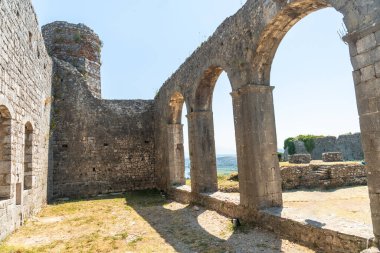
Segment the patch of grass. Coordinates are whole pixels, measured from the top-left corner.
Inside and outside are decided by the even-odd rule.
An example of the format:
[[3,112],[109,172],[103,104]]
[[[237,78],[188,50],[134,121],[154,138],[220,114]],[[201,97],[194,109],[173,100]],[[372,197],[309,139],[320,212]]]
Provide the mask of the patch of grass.
[[236,173],[229,174],[231,175],[218,176],[218,187],[219,191],[226,192],[239,192],[239,184],[238,180],[235,180],[235,176],[238,174]]
[[74,38],[73,38],[76,43],[77,43],[81,42],[82,38],[82,36],[80,32],[78,32],[74,34]]

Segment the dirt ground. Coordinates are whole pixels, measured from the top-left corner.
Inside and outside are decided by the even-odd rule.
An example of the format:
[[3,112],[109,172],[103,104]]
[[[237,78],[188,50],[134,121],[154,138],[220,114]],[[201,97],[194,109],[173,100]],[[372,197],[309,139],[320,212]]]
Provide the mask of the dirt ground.
[[320,191],[316,190],[309,190],[289,191],[283,193],[284,207],[280,216],[291,218],[291,219],[310,223],[321,227],[367,238],[373,237],[373,233],[371,217],[369,195],[367,186],[356,186],[354,187],[348,187],[331,190]]
[[139,193],[130,193],[125,196],[100,197],[96,199],[77,201],[62,202],[47,206],[37,217],[26,222],[24,226],[9,237],[0,246],[0,252],[181,252],[185,253],[189,252],[262,252],[266,253],[275,252],[314,252],[304,247],[279,238],[275,235],[257,228],[248,227],[244,224],[236,229],[228,218],[220,215],[215,212],[166,200],[158,192],[141,192]]
[[[315,226],[365,238],[373,238],[373,231],[371,217],[369,195],[367,186],[354,186],[328,190],[295,190],[283,192],[283,208],[272,208],[268,209],[269,213],[301,222],[307,224]],[[226,199],[239,204],[239,193],[230,193],[218,192],[219,198]]]

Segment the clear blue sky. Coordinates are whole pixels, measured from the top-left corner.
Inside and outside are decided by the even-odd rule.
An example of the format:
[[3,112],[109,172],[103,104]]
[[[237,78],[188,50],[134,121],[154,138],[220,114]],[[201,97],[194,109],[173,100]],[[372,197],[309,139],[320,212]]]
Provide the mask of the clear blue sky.
[[[102,55],[102,98],[113,99],[152,99],[157,91],[164,82],[197,47],[212,34],[219,24],[227,17],[235,13],[246,2],[237,0],[182,0],[111,0],[107,1],[95,0],[32,0],[41,25],[58,20],[76,23],[84,23],[98,33],[104,43]],[[342,28],[342,15],[332,9],[325,9],[309,15],[293,27],[284,39],[276,55],[271,74],[272,85],[276,87],[274,94],[278,141],[280,149],[286,137],[307,134],[338,135],[343,133],[359,131],[359,125],[348,48],[340,39],[337,32]],[[231,89],[228,79],[224,73],[219,79],[215,90],[213,105],[217,154],[228,154],[235,153],[235,145],[231,98],[229,94]]]

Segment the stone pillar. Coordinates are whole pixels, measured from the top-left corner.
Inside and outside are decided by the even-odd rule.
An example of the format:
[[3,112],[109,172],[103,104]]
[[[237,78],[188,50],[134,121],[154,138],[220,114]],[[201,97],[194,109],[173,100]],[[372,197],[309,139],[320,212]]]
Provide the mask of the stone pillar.
[[183,124],[168,124],[168,141],[169,159],[168,163],[169,165],[169,169],[170,185],[185,185],[185,167],[183,139]]
[[277,153],[277,149],[276,130],[272,92],[274,87],[259,85],[248,85],[240,89],[231,93],[233,100],[235,129],[239,177],[239,181],[240,201],[241,205],[258,209],[277,206],[282,206],[282,197],[281,178]]
[[359,115],[363,149],[368,173],[368,185],[371,209],[373,228],[376,239],[380,241],[380,23],[362,31],[349,34],[344,38],[349,45],[352,64],[354,69],[353,74]]
[[191,173],[191,183],[192,191],[196,193],[207,192],[217,192],[217,171],[216,164],[215,143],[214,136],[213,115],[212,111],[201,111],[199,112],[193,112],[188,115],[190,152],[191,166],[190,175]]

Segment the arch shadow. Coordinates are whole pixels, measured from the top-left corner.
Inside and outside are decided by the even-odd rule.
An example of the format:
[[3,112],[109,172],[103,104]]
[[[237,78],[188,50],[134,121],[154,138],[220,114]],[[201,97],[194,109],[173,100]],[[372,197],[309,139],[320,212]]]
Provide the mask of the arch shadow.
[[[263,251],[268,252],[281,252],[282,242],[280,238],[269,232],[259,230],[244,224],[236,229],[233,229],[232,223],[226,226],[224,230],[219,235],[217,231],[220,227],[226,225],[220,220],[209,220],[212,215],[213,211],[208,211],[202,208],[185,205],[181,205],[181,208],[171,208],[171,202],[166,201],[164,197],[158,191],[140,191],[126,193],[126,203],[130,206],[147,222],[160,234],[162,238],[174,248],[178,252],[259,252]],[[210,227],[205,228],[205,221]],[[223,239],[223,235],[229,238]]]

